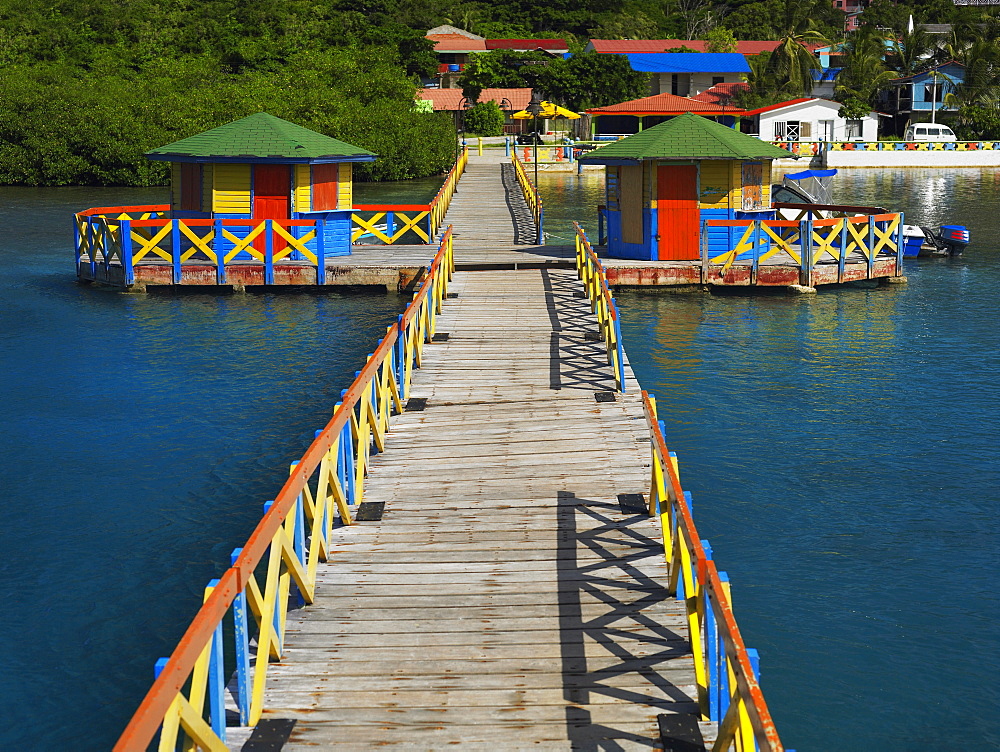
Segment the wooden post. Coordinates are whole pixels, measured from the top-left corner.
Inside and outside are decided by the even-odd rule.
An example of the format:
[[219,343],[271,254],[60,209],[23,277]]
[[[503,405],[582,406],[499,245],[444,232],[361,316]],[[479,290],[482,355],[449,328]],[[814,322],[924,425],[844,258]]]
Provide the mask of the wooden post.
[[274,240],[272,225],[273,220],[267,218],[264,222],[265,248],[265,284],[270,285],[274,285],[274,270],[273,266]]
[[131,220],[122,220],[119,226],[119,246],[121,259],[124,272],[124,281],[126,285],[130,285],[134,284],[133,254],[133,247],[131,233]]
[[181,280],[181,252],[180,248],[181,244],[180,219],[171,219],[171,254],[173,275],[172,280],[174,284],[180,284]]
[[217,285],[225,285],[227,280],[225,265],[226,250],[223,242],[224,238],[223,233],[223,221],[217,218],[213,223],[213,238],[212,245],[213,251],[216,257],[216,268]]
[[[221,618],[216,625],[210,645],[208,679],[209,716],[212,730],[224,743],[226,738],[225,684],[222,622]],[[205,599],[219,583],[219,579],[214,579],[209,582],[205,592]]]
[[326,285],[325,255],[325,237],[324,235],[325,223],[322,219],[317,219],[315,224],[316,240],[315,249],[316,247],[317,271],[317,285]]
[[[249,716],[251,689],[250,684],[249,629],[245,589],[235,595],[233,603],[235,656],[237,683],[237,701],[241,726],[247,726],[249,722]],[[242,552],[243,548],[235,548],[231,554],[231,565],[235,565],[237,559]]]

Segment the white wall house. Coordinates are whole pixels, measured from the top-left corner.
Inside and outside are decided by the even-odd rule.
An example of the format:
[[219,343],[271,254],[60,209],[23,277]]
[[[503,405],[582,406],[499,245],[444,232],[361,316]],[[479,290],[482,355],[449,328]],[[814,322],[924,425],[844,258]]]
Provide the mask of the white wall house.
[[877,141],[878,127],[878,114],[872,111],[863,119],[851,120],[842,118],[837,114],[842,104],[831,100],[815,98],[802,98],[748,111],[743,117],[741,130],[767,141]]

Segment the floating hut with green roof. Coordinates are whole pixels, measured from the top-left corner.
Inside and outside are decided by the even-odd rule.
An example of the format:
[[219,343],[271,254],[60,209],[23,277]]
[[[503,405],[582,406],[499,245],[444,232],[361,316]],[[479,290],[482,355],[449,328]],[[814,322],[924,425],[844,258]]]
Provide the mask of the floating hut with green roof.
[[[788,152],[700,116],[687,113],[593,151],[579,159],[584,163],[606,165],[607,247],[610,257],[650,260],[696,260],[700,258],[700,232],[704,220],[773,219],[775,215],[770,202],[771,161],[788,157]],[[713,228],[708,237],[709,254],[732,248],[729,228]]]
[[322,245],[326,256],[350,254],[352,195],[352,163],[373,161],[377,156],[370,152],[266,113],[258,113],[147,152],[148,159],[171,162],[171,218],[188,219],[323,220],[325,231]]

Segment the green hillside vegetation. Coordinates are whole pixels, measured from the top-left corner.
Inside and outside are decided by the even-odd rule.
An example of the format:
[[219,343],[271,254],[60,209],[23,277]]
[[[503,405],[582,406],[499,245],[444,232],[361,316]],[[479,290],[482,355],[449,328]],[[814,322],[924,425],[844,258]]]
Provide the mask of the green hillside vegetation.
[[[195,3],[173,0],[0,0],[0,183],[40,185],[154,185],[166,182],[165,166],[144,160],[143,151],[262,110],[376,152],[382,158],[358,171],[363,179],[398,179],[435,174],[445,169],[454,155],[453,124],[448,116],[417,111],[412,102],[421,76],[434,73],[437,62],[424,32],[446,22],[492,38],[564,37],[578,53],[589,38],[703,38],[712,32],[723,50],[731,39],[791,39],[776,54],[758,60],[750,79],[757,102],[796,93],[810,64],[796,51],[795,39],[841,41],[843,16],[826,0],[669,0],[626,0],[614,5],[593,0],[446,2],[437,0],[211,0]],[[956,7],[948,0],[915,0],[910,5],[877,0],[862,18],[873,31],[855,40],[902,31],[911,12],[917,23],[956,23],[954,38],[938,45],[934,60],[949,55],[975,65],[971,83],[955,95],[968,126],[984,133],[998,121],[997,9]],[[463,82],[472,89],[489,85],[537,85],[556,103],[576,108],[604,105],[645,94],[645,77],[624,67],[620,57],[584,56],[500,73],[484,64]],[[889,68],[871,56],[873,44],[851,41],[847,51],[851,86],[842,99],[864,101],[878,93],[869,84]],[[918,53],[919,41],[909,40],[889,60],[894,71],[928,64]]]

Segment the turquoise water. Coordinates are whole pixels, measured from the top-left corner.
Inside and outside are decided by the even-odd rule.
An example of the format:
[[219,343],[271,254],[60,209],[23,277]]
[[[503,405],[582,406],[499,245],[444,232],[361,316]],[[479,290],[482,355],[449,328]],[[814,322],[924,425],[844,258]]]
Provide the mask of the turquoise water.
[[[1000,334],[997,327],[1000,268],[1000,171],[846,170],[838,177],[835,201],[903,208],[909,222],[967,224],[974,242],[962,259],[907,262],[905,287],[834,289],[803,297],[619,293],[626,349],[641,384],[657,396],[668,444],[679,455],[682,481],[693,494],[695,523],[713,545],[716,562],[731,575],[736,613],[748,645],[760,649],[764,690],[785,743],[800,750],[943,750],[1000,747],[994,712],[1000,701],[994,670],[1000,641],[1000,609],[994,581],[1000,565],[996,515],[1000,505]],[[562,175],[542,183],[548,212],[550,195],[594,194],[595,178]]]
[[[827,290],[809,297],[620,294],[628,353],[642,384],[657,395],[701,532],[732,579],[736,612],[749,645],[760,649],[765,692],[786,743],[801,750],[933,750],[1000,747],[991,712],[1000,699],[993,679],[1000,613],[992,580],[1000,564],[995,518],[1000,487],[997,318],[1000,265],[1000,171],[858,171],[842,174],[840,199],[902,207],[911,221],[968,223],[974,240],[964,259],[910,263],[905,288]],[[162,201],[163,191],[0,188],[0,366],[2,469],[0,588],[8,662],[0,676],[0,699],[9,712],[0,732],[0,750],[100,750],[109,748],[150,683],[154,659],[168,654],[201,601],[201,590],[258,521],[262,503],[279,488],[288,462],[297,457],[403,302],[395,295],[130,296],[75,286],[69,214],[82,207]],[[570,217],[591,224],[600,178],[542,174],[549,232],[569,236]]]

